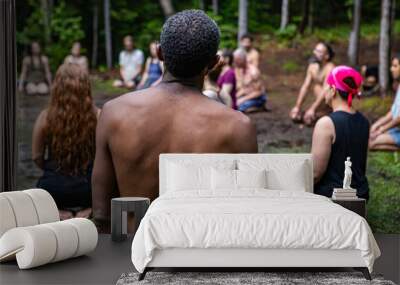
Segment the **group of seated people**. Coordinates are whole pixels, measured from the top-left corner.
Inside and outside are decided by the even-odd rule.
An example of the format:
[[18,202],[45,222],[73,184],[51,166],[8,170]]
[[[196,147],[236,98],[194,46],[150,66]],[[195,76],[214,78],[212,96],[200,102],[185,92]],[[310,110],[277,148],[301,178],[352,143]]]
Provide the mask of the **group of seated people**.
[[[156,52],[157,42],[151,42],[149,48],[149,56],[144,64],[144,53],[139,49],[136,50],[132,36],[126,36],[123,41],[125,49],[119,54],[120,75],[120,79],[115,80],[113,85],[116,87],[125,87],[131,89],[138,89],[147,88],[160,82],[163,71],[163,67],[162,63],[158,58]],[[22,64],[20,80],[19,81],[19,91],[24,92],[28,95],[45,95],[50,92],[51,80],[51,72],[48,57],[42,54],[40,44],[34,40],[31,44],[28,56],[24,57]],[[81,46],[80,42],[74,42],[72,46],[70,54],[65,57],[64,63],[72,63],[78,65],[89,73],[89,65],[87,57],[81,54]]]
[[[18,86],[19,91],[29,95],[45,95],[49,94],[52,81],[52,77],[48,57],[42,54],[40,44],[35,41],[30,44],[29,55],[24,57],[22,63],[21,73]],[[66,56],[64,63],[72,63],[78,65],[88,72],[89,68],[87,57],[81,54],[81,46],[80,42],[75,42],[72,46],[70,54]]]
[[[155,85],[160,82],[163,71],[163,63],[158,59],[156,47],[157,47],[157,42],[151,42],[149,48],[150,54],[145,63],[144,60],[144,55],[143,51],[135,47],[135,44],[132,36],[129,35],[124,37],[123,42],[124,46],[124,50],[119,53],[119,79],[115,80],[113,84],[114,87],[123,87],[131,89],[143,89]],[[143,64],[144,66],[144,72],[143,69]]]
[[[290,118],[296,123],[303,123],[309,126],[313,125],[322,117],[330,114],[334,111],[330,105],[326,102],[325,98],[329,90],[328,75],[336,68],[332,61],[334,54],[333,50],[327,43],[321,42],[314,47],[313,55],[308,66],[306,76],[297,98],[295,105],[291,110],[289,114]],[[400,148],[400,106],[400,91],[398,87],[396,96],[391,109],[388,113],[373,124],[370,129],[370,134],[368,138],[364,143],[369,141],[369,150],[382,150],[395,151]],[[360,69],[360,73],[363,77],[359,87],[364,92],[368,92],[372,90],[377,82],[378,76],[376,67],[363,65]],[[397,55],[392,58],[391,71],[391,78],[398,82],[400,76],[399,56]],[[302,108],[305,101],[306,96],[311,86],[314,95],[314,99],[310,107],[303,113]],[[361,97],[359,93],[356,97]]]
[[[249,62],[244,49],[236,50],[232,56],[218,53],[220,32],[216,23],[201,10],[185,10],[168,18],[162,29],[159,45],[154,46],[154,52],[165,65],[161,83],[120,96],[105,103],[101,111],[94,105],[88,73],[80,65],[66,62],[58,69],[52,87],[51,99],[48,107],[39,116],[34,127],[32,152],[33,160],[44,172],[37,186],[47,190],[55,199],[62,218],[93,216],[101,231],[109,231],[110,221],[110,201],[112,197],[141,196],[154,200],[158,195],[158,158],[161,153],[258,153],[256,129],[248,116],[234,110],[234,105],[238,107],[250,100],[259,99],[262,90],[257,66]],[[337,66],[326,71],[326,79],[317,81],[327,85],[322,100],[334,111],[316,122],[312,143],[315,178],[315,193],[330,197],[334,187],[342,187],[345,159],[350,155],[353,163],[353,187],[357,189],[359,197],[368,198],[368,184],[365,174],[368,143],[377,149],[399,146],[399,129],[392,129],[400,124],[400,96],[398,92],[390,114],[379,120],[370,130],[368,120],[353,108],[352,101],[358,94],[362,80],[361,74],[349,67]],[[203,84],[207,76],[210,81],[211,74],[222,60],[222,77],[217,79],[219,96],[230,102],[231,109],[203,95]],[[399,57],[392,60],[392,72],[395,79],[400,79]],[[328,53],[328,48],[321,44],[315,52]],[[315,71],[311,68],[308,74],[312,80]]]
[[262,80],[259,68],[259,52],[253,46],[253,38],[248,34],[241,36],[240,47],[233,52],[229,50],[219,51],[220,61],[213,70],[210,71],[206,77],[204,85],[203,94],[232,108],[244,112],[250,112],[260,110],[265,108],[267,96]]

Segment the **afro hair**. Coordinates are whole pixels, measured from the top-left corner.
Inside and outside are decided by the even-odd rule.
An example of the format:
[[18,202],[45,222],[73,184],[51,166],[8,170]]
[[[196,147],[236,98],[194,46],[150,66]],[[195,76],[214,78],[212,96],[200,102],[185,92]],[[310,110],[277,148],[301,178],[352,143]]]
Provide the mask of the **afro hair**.
[[160,37],[160,43],[166,69],[173,75],[177,77],[188,78],[198,75],[209,63],[215,56],[218,49],[220,38],[220,32],[216,23],[201,10],[185,10],[168,18],[163,26]]

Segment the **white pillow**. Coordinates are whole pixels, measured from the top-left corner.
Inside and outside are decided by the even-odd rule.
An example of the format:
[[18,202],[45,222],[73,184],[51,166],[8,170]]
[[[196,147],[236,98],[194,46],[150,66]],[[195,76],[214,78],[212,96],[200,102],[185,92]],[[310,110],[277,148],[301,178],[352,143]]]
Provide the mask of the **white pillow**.
[[167,162],[167,177],[166,181],[167,191],[174,191],[197,190],[211,190],[211,168],[231,170],[235,169],[236,165],[236,161],[233,160],[229,161],[207,161],[209,160],[201,161],[197,161],[193,163],[187,160],[183,160],[181,161]]
[[240,188],[266,188],[267,186],[267,171],[264,169],[260,170],[236,170],[237,180],[237,187]]
[[266,188],[267,183],[266,178],[266,169],[258,170],[222,170],[212,168],[212,190],[238,190],[242,188]]
[[309,160],[299,160],[295,161],[281,160],[255,159],[242,159],[238,161],[238,166],[239,170],[259,170],[266,169],[266,174],[267,188],[273,190],[303,191],[309,191],[311,182],[308,174],[310,165]]
[[236,190],[237,186],[236,177],[236,170],[224,170],[212,168],[211,173],[212,189],[215,190],[221,189],[232,190]]
[[267,182],[268,180],[267,187],[268,189],[279,190],[297,191],[301,191],[306,192],[307,190],[307,180],[305,168],[305,162],[293,165],[293,168],[290,169],[290,172],[285,172],[280,170],[274,169],[267,171]]

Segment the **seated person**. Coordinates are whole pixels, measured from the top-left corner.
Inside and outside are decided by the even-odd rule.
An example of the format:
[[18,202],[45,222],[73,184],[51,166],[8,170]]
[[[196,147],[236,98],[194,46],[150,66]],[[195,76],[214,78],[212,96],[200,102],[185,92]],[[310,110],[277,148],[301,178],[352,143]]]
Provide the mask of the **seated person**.
[[88,73],[77,65],[71,64],[63,64],[58,70],[52,87],[51,98],[48,108],[42,111],[35,122],[32,141],[32,159],[44,172],[37,183],[37,187],[47,190],[53,197],[59,209],[61,220],[75,217],[89,217],[91,213],[91,174],[95,151],[95,131],[98,117],[100,110],[94,105],[91,94],[91,87]]
[[236,90],[236,94],[238,110],[242,112],[249,112],[261,109],[265,107],[266,99],[265,89],[262,83],[260,71],[253,65],[249,65],[247,61],[247,57],[245,51],[242,49],[238,49],[233,53],[234,61],[237,91]]
[[159,59],[164,62],[165,71],[161,83],[152,87],[123,95],[105,104],[98,124],[96,142],[96,154],[93,172],[93,210],[95,221],[101,231],[109,231],[110,213],[110,199],[114,197],[134,196],[147,197],[153,200],[159,195],[158,161],[160,153],[257,153],[256,129],[248,117],[202,95],[204,77],[212,70],[219,60],[217,53],[220,37],[219,29],[215,22],[200,10],[185,10],[168,18],[161,31],[160,42],[157,52]]
[[368,65],[362,65],[360,69],[360,72],[364,79],[362,89],[363,95],[370,95],[379,90],[379,73],[378,66]]
[[240,40],[240,48],[244,49],[246,53],[247,59],[247,63],[256,67],[257,69],[259,66],[260,57],[259,53],[256,48],[253,47],[253,37],[247,34],[246,34],[242,36]]
[[162,75],[163,71],[163,66],[162,62],[158,59],[157,54],[157,44],[156,42],[152,42],[151,44],[150,42],[150,55],[147,59],[145,65],[145,69],[143,73],[143,77],[138,85],[138,89],[148,88],[149,87],[153,85],[158,84],[161,80]]
[[71,52],[71,54],[66,57],[64,61],[64,63],[69,64],[76,64],[88,72],[88,60],[86,56],[82,55],[81,54],[81,46],[80,42],[75,42],[72,47]]
[[[316,45],[316,46],[313,52],[314,55],[307,69],[306,77],[301,88],[295,105],[290,112],[290,116],[293,121],[297,123],[298,122],[304,123],[307,125],[312,125],[317,119],[317,111],[321,111],[322,114],[327,115],[331,110],[324,102],[324,93],[327,88],[326,83],[326,79],[328,75],[334,67],[332,60],[334,56],[334,53],[331,47],[325,43],[321,42]],[[309,90],[313,84],[313,92],[315,99],[311,106],[308,109],[303,116],[301,109]]]
[[344,66],[338,66],[332,70],[327,79],[327,83],[329,87],[328,91],[324,93],[326,104],[332,107],[333,112],[319,119],[315,125],[312,142],[312,153],[314,164],[314,193],[326,196],[331,198],[334,188],[343,188],[344,173],[345,167],[344,163],[349,156],[352,162],[352,180],[351,187],[357,190],[357,196],[363,198],[368,199],[369,195],[369,188],[366,176],[366,165],[368,148],[369,128],[369,122],[364,116],[352,107],[352,99],[359,94],[359,89],[362,83],[362,78],[360,74],[352,68]]
[[136,49],[134,44],[133,37],[128,35],[129,36],[125,36],[123,41],[125,50],[121,51],[119,56],[120,74],[120,79],[114,81],[113,87],[125,87],[131,89],[135,88],[140,81],[143,63],[144,63],[144,54],[140,49]]
[[220,65],[221,66],[217,66],[210,71],[209,72],[205,77],[203,89],[202,93],[209,98],[221,103],[225,103],[221,100],[219,93],[220,93],[220,89],[217,82],[219,74],[221,73],[222,66]]
[[[396,96],[390,111],[386,115],[382,117],[373,124],[370,131],[370,141],[369,146],[370,150],[382,150],[395,151],[400,150],[400,86],[399,86],[396,93]],[[400,78],[400,54],[392,59],[391,72],[393,79],[398,81]]]
[[41,54],[41,48],[38,42],[31,42],[30,54],[23,59],[20,79],[19,84],[19,91],[24,92],[28,95],[47,95],[49,92],[49,87],[51,83],[51,74],[48,59],[46,56]]
[[217,81],[220,90],[219,95],[222,101],[228,106],[229,106],[237,111],[236,96],[236,81],[235,70],[233,67],[233,53],[227,50],[222,53],[222,69]]

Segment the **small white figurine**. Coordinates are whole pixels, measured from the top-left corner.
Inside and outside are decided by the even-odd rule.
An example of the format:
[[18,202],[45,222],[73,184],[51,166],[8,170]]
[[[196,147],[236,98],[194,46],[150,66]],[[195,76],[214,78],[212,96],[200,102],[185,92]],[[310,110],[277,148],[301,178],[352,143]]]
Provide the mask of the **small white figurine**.
[[343,163],[345,163],[345,168],[343,184],[343,189],[352,189],[350,185],[351,185],[352,177],[352,169],[351,171],[352,162],[350,161],[350,157],[347,157],[347,160]]

